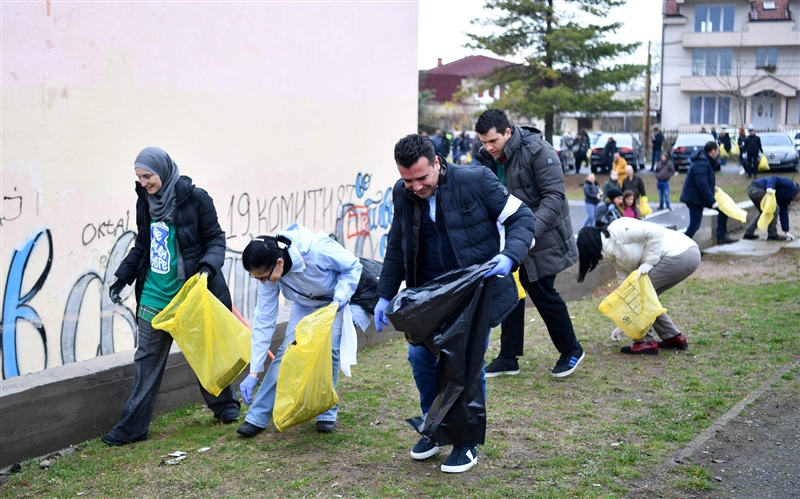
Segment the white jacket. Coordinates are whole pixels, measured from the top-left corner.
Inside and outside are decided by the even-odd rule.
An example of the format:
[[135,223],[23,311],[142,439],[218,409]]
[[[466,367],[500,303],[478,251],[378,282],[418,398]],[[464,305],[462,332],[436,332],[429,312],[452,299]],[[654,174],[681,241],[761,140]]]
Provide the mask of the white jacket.
[[607,227],[610,237],[601,236],[603,245],[602,250],[603,259],[613,260],[620,283],[632,272],[636,270],[643,262],[655,266],[664,257],[674,257],[697,245],[692,239],[681,233],[650,222],[624,217],[614,221]]

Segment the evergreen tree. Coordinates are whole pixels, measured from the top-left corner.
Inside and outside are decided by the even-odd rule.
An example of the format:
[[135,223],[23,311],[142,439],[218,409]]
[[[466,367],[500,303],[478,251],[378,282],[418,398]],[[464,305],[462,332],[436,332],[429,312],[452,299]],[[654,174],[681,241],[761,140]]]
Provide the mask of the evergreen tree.
[[580,23],[570,11],[577,9],[597,18],[605,18],[610,9],[625,4],[624,0],[487,0],[485,9],[499,12],[498,16],[483,21],[476,19],[473,23],[497,28],[488,36],[468,34],[472,41],[466,47],[488,50],[502,57],[516,56],[525,59],[522,64],[499,69],[484,79],[486,88],[504,84],[508,91],[494,104],[522,116],[533,116],[545,119],[545,138],[552,141],[554,115],[564,112],[582,112],[596,114],[605,111],[624,111],[638,108],[642,102],[611,100],[614,89],[642,74],[645,65],[627,64],[606,65],[608,61],[633,52],[640,43],[622,44],[607,42],[604,37],[617,31],[622,23],[604,25]]

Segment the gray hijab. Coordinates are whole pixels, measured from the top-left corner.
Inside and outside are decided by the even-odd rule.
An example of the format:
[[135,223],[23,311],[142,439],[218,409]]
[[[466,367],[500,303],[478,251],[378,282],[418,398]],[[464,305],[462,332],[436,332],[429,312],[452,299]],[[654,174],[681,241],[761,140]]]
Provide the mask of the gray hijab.
[[175,188],[180,175],[178,167],[165,151],[156,147],[149,147],[142,150],[135,159],[135,166],[146,170],[151,173],[159,176],[162,182],[162,188],[154,195],[146,194],[149,204],[150,216],[157,221],[171,221],[171,215],[176,205],[176,193]]

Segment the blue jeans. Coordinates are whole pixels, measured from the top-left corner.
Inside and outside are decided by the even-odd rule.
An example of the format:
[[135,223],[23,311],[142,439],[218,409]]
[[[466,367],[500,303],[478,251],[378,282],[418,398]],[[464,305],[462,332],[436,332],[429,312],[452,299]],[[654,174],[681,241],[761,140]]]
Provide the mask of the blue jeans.
[[[689,211],[690,221],[685,233],[686,236],[692,238],[701,225],[704,206],[686,204]],[[727,226],[728,216],[719,211],[717,219],[716,237],[717,241],[727,238]]]
[[[427,414],[438,393],[437,376],[438,362],[438,358],[433,354],[424,346],[417,346],[409,345],[408,352],[408,360],[411,364],[413,376],[420,395],[420,406],[423,414]],[[484,393],[484,397],[486,397],[486,389],[485,372],[482,366],[481,375],[481,381]],[[488,349],[490,329],[486,334],[486,341],[484,351],[484,356]]]
[[657,180],[657,187],[659,195],[659,208],[666,206],[666,208],[670,208],[670,197],[669,199],[670,191],[670,187],[669,180]]
[[660,159],[661,153],[661,149],[656,149],[654,148],[652,152],[651,169],[653,169],[655,165]]
[[[328,305],[327,301],[317,308],[306,307],[297,303],[292,304],[284,341],[269,366],[246,417],[245,421],[261,428],[266,428],[271,419],[275,401],[276,389],[282,358],[289,345],[295,341],[295,329],[300,320],[318,309]],[[333,387],[337,387],[339,364],[339,350],[341,338],[343,319],[343,314],[340,310],[335,317],[332,329],[332,335]],[[336,421],[338,405],[317,416],[317,421]]]
[[593,227],[595,224],[595,215],[597,204],[593,204],[585,201],[585,208],[587,215],[587,217],[582,227]]

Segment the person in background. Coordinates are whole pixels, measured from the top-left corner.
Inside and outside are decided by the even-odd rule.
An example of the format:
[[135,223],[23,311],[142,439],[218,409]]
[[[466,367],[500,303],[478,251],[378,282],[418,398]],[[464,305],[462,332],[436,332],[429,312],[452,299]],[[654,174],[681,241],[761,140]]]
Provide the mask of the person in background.
[[654,127],[652,133],[651,139],[652,145],[652,156],[651,171],[653,171],[655,167],[656,162],[661,155],[664,138],[663,134],[658,127]]
[[739,174],[743,175],[747,172],[746,163],[746,156],[744,148],[745,144],[746,137],[744,128],[740,126],[738,129],[737,144],[739,148],[739,156],[740,170]]
[[621,191],[621,184],[619,180],[619,175],[615,170],[611,170],[609,174],[609,178],[604,184],[602,190],[603,193],[606,194],[613,188],[620,189],[620,193]]
[[632,166],[629,165],[625,167],[625,176],[622,182],[622,187],[623,191],[629,190],[633,191],[638,202],[642,196],[646,196],[645,185],[642,179],[637,175],[636,175]]
[[573,144],[573,150],[575,154],[575,173],[578,174],[582,164],[585,160],[587,167],[591,169],[591,157],[589,136],[585,129],[579,131]]
[[720,130],[719,135],[718,142],[722,147],[729,156],[732,146],[731,139],[728,133],[724,130]]
[[[758,211],[757,215],[748,223],[743,238],[749,240],[755,240],[759,239],[755,232],[761,212],[760,208],[763,197],[769,192],[775,194],[779,215],[774,215],[767,229],[767,239],[779,241],[794,240],[795,236],[790,233],[789,216],[789,206],[792,201],[800,202],[800,185],[785,177],[770,176],[753,181],[748,188],[748,196]],[[779,217],[784,235],[778,235],[777,230],[777,221]]]
[[602,193],[598,182],[596,181],[595,174],[589,173],[586,178],[583,187],[585,198],[585,208],[587,216],[583,226],[594,226],[595,220],[595,214],[598,203],[602,200]]
[[[339,307],[332,328],[332,375],[334,390],[337,384],[340,358],[339,351],[343,325],[343,308],[348,305],[361,277],[362,266],[358,258],[324,233],[315,234],[300,224],[293,224],[275,236],[258,236],[247,245],[242,254],[242,264],[251,277],[259,282],[252,337],[250,373],[239,386],[245,404],[252,404],[242,425],[237,429],[237,433],[246,438],[252,438],[265,429],[272,418],[279,372],[283,357],[287,349],[295,340],[295,328],[303,318],[334,302]],[[262,372],[277,323],[281,293],[292,303],[283,343],[267,369],[261,386],[253,400],[253,393]],[[335,430],[338,409],[338,405],[317,416],[316,427],[318,432],[329,433]]]
[[[163,149],[149,147],[142,150],[135,159],[134,170],[138,179],[136,211],[137,234],[134,245],[115,272],[116,280],[109,288],[110,301],[119,304],[122,300],[121,293],[125,286],[133,285],[137,306],[138,344],[134,358],[132,389],[119,422],[101,440],[109,446],[119,446],[148,439],[148,431],[173,339],[168,332],[152,328],[152,320],[178,293],[187,279],[196,274],[206,274],[208,288],[229,310],[232,305],[229,290],[221,271],[225,259],[226,237],[219,224],[213,201],[206,191],[194,185],[189,177],[181,176],[177,165]],[[224,425],[238,421],[240,404],[232,387],[228,386],[216,397],[200,385],[200,390],[207,406]]]
[[617,148],[616,142],[613,137],[609,137],[605,146],[603,150],[603,161],[604,167],[603,172],[605,173],[609,172],[613,169],[614,163],[618,149]]
[[[508,190],[533,210],[536,221],[538,243],[528,252],[519,272],[520,281],[537,309],[559,354],[559,358],[551,372],[552,377],[565,377],[573,373],[586,355],[576,337],[567,306],[554,285],[557,274],[573,265],[577,257],[562,169],[557,154],[538,129],[512,125],[503,110],[489,109],[480,115],[474,127],[483,146],[479,153],[485,162],[496,162],[502,164],[506,172]],[[501,370],[518,364],[517,358],[506,358],[503,354],[505,338],[501,338],[501,354],[488,366],[486,370]],[[513,341],[521,353],[524,338],[521,333]]]
[[710,133],[714,138],[714,140],[718,142],[718,134],[715,126],[712,126],[710,132]]
[[[577,243],[579,250],[579,271],[578,282],[583,282],[586,274],[596,268],[600,260],[613,260],[620,284],[635,270],[638,276],[648,274],[656,292],[659,296],[691,275],[699,266],[701,257],[700,250],[694,241],[680,233],[657,224],[623,217],[602,228],[583,227],[578,234]],[[644,337],[630,345],[621,348],[621,353],[635,355],[657,355],[660,349],[675,349],[684,350],[688,348],[687,340],[667,314],[663,313],[657,317],[653,325]],[[654,330],[660,339],[656,341]]]
[[[718,206],[714,196],[716,191],[715,180],[715,166],[719,152],[719,145],[713,141],[708,141],[703,149],[697,151],[690,156],[691,164],[685,179],[680,201],[686,204],[689,211],[689,224],[685,232],[686,236],[692,238],[701,225],[704,208],[717,209]],[[735,243],[738,239],[727,237],[727,226],[728,216],[720,211],[717,218],[716,238],[718,245]]]
[[671,211],[670,198],[670,178],[674,175],[675,171],[673,163],[669,159],[666,153],[662,153],[659,162],[655,168],[655,174],[657,181],[657,187],[659,195],[659,205],[658,209],[663,210],[666,206],[666,209]]
[[626,168],[629,166],[625,158],[621,156],[619,152],[615,152],[613,156],[614,159],[613,164],[613,170],[617,172],[620,183],[620,187],[622,187],[622,183],[624,180],[626,173]]
[[[412,288],[421,286],[449,271],[489,262],[497,263],[484,277],[498,276],[491,281],[492,295],[489,325],[494,327],[518,305],[519,299],[515,281],[509,274],[523,261],[533,241],[536,222],[529,208],[505,188],[488,168],[451,165],[440,155],[436,155],[431,143],[418,135],[412,134],[398,140],[395,146],[394,157],[401,178],[393,187],[393,213],[382,271],[378,284],[379,301],[374,312],[375,327],[380,332],[388,322],[385,312],[391,300],[397,293],[403,281]],[[423,414],[428,412],[438,393],[437,378],[438,358],[424,346],[408,345],[408,358],[420,398],[420,408]],[[467,471],[477,463],[477,446],[484,442],[464,442],[454,445],[450,455],[441,466],[442,472],[457,473]],[[422,436],[411,451],[411,458],[419,460],[426,459],[438,453],[439,443]],[[503,227],[506,243],[502,249],[498,224]],[[488,348],[489,330],[484,348]]]
[[747,155],[746,171],[748,178],[757,179],[758,167],[760,158],[760,154],[763,154],[763,150],[760,138],[756,135],[755,131],[752,127],[748,127],[748,135],[744,141],[744,151]]
[[635,194],[632,190],[623,190],[622,216],[630,218],[641,219],[639,209],[637,196]]
[[623,201],[623,193],[618,187],[612,187],[605,191],[605,196],[606,202],[600,204],[597,208],[595,215],[595,227],[603,227],[608,225],[612,222],[622,217]]
[[562,136],[560,141],[559,148],[565,163],[563,166],[567,169],[572,169],[575,165],[575,156],[572,147],[575,142],[575,137],[570,129],[567,129]]

